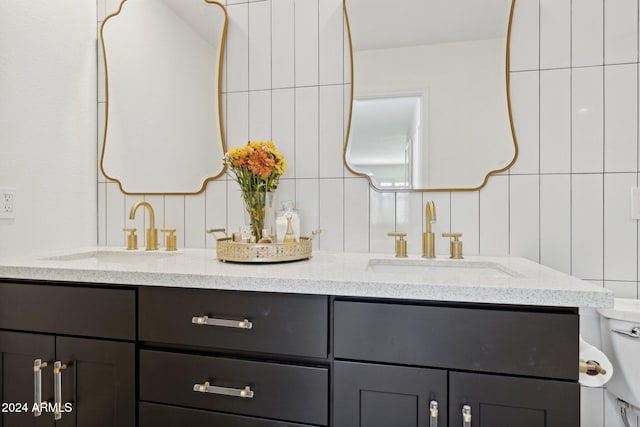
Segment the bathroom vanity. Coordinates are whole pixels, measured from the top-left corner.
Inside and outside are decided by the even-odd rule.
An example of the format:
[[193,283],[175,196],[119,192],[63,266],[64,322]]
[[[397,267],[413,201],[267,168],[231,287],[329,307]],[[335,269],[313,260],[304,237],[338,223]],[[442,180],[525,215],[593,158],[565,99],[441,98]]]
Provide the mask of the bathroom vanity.
[[[61,403],[71,402],[73,411],[61,414],[59,425],[90,426],[137,426],[220,425],[237,427],[366,426],[428,426],[435,416],[439,426],[463,426],[462,406],[468,405],[473,426],[580,427],[578,369],[579,307],[608,307],[614,302],[610,292],[523,259],[468,258],[452,265],[449,260],[395,259],[362,254],[316,254],[311,260],[292,264],[247,265],[218,262],[211,251],[182,251],[174,255],[110,251],[103,248],[42,259],[3,261],[0,270],[0,350],[2,354],[2,402],[34,402],[34,359],[68,365],[58,376],[48,366],[41,370],[42,400],[54,401],[53,385],[60,377],[62,385]],[[44,412],[35,422],[33,413],[3,413],[2,425],[54,425],[54,414]]]

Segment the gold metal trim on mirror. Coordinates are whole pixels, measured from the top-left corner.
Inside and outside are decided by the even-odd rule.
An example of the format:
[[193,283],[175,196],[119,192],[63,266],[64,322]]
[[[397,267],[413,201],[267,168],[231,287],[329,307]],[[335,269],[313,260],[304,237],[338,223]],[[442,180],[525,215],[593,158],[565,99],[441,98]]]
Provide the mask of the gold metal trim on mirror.
[[[105,151],[108,126],[109,112],[109,96],[108,71],[105,45],[103,35],[103,29],[108,20],[118,15],[122,10],[123,6],[127,0],[122,0],[116,12],[109,15],[105,18],[100,27],[100,40],[102,48],[102,53],[105,77],[105,119],[101,152],[100,163],[99,161],[100,170],[106,178],[117,183],[121,192],[128,195],[196,195],[201,193],[205,190],[208,183],[224,175],[227,165],[223,165],[220,173],[204,180],[201,187],[198,191],[185,193],[175,192],[161,193],[151,192],[147,193],[137,192],[128,192],[124,190],[122,183],[118,179],[111,177],[105,173],[103,166],[103,162]],[[203,2],[219,6],[224,14],[224,24],[222,32],[220,55],[218,62],[218,117],[220,129],[220,134],[223,154],[227,152],[224,131],[222,112],[222,84],[223,62],[226,45],[226,41],[228,24],[228,13],[225,6],[217,0],[202,0]],[[220,159],[221,164],[224,159]]]
[[378,188],[374,186],[369,175],[355,171],[350,167],[346,159],[347,149],[351,128],[351,124],[353,109],[354,85],[353,47],[351,29],[347,7],[347,0],[343,0],[343,9],[349,45],[349,55],[351,63],[350,72],[350,98],[348,120],[343,151],[343,162],[346,168],[354,175],[366,177],[369,181],[370,187],[376,191],[381,192],[446,192],[477,191],[486,186],[490,176],[504,172],[511,168],[518,158],[519,152],[512,111],[510,87],[510,54],[512,27],[516,0],[511,1],[507,31],[506,44],[506,65],[505,69],[506,77],[506,89],[509,123],[514,145],[514,158],[504,167],[487,173],[481,185],[471,188],[447,188],[425,189],[398,189],[386,190]]

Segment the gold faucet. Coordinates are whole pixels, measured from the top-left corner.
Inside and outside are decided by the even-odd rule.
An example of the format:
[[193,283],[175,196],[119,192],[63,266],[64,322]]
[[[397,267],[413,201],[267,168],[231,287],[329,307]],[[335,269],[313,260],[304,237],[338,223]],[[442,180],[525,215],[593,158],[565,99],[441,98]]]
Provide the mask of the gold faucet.
[[155,227],[155,217],[154,212],[152,206],[148,202],[144,201],[139,201],[133,205],[130,212],[129,217],[131,220],[135,219],[136,210],[141,206],[145,206],[149,213],[149,227],[146,231],[146,250],[157,250],[159,246],[158,243],[158,231]]
[[435,234],[432,230],[432,223],[436,221],[436,215],[435,204],[433,200],[428,200],[425,208],[426,228],[423,234],[423,257],[428,258],[435,258]]

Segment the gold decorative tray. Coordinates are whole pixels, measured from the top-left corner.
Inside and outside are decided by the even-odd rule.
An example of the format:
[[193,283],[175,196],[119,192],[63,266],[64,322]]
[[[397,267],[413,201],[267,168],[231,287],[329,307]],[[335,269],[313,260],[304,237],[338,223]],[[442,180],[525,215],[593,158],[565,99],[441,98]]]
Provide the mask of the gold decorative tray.
[[217,240],[216,250],[218,259],[222,261],[226,261],[250,263],[266,263],[301,260],[310,258],[312,254],[312,240],[307,237],[301,237],[299,242],[285,243],[264,243],[260,244],[233,242],[230,237],[225,237]]

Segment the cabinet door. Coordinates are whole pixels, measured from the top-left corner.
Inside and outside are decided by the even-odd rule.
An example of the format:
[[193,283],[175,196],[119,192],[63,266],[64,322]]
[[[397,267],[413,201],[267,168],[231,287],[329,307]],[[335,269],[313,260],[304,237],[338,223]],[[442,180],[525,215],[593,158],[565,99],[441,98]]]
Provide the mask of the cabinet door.
[[429,427],[430,415],[430,401],[437,401],[440,408],[438,426],[447,426],[447,375],[446,371],[407,367],[344,362],[334,362],[334,427],[351,427],[355,426],[366,427]]
[[62,419],[57,423],[57,427],[134,427],[136,422],[135,415],[136,400],[135,395],[135,344],[129,343],[62,337],[56,337],[56,359],[69,366],[62,373],[62,404],[72,402],[72,412],[62,413]]
[[463,426],[462,405],[471,406],[472,427],[580,427],[580,397],[579,384],[575,382],[496,376],[480,374],[450,372],[450,401],[449,418],[452,426]]
[[[0,419],[0,427],[41,427],[45,426],[52,427],[54,424],[53,415],[44,413],[36,418],[31,411],[34,400],[35,383],[34,378],[34,359],[40,359],[50,365],[41,371],[42,401],[53,401],[52,374],[52,363],[54,356],[54,337],[45,335],[0,331],[0,359],[1,363],[0,380],[2,386],[0,392],[0,400],[3,404],[2,412]],[[28,410],[23,413],[25,403]]]

